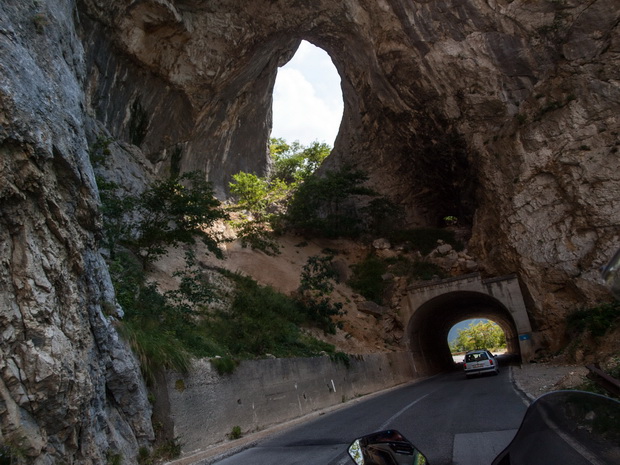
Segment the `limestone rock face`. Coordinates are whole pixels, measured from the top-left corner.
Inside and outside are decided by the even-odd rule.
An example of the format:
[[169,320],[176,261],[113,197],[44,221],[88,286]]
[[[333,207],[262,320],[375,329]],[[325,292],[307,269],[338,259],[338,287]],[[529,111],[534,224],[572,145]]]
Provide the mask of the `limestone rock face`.
[[75,33],[72,3],[68,1],[49,6],[39,2],[26,3],[8,1],[0,6],[0,261],[0,441],[20,463],[39,464],[70,463],[99,464],[106,462],[106,452],[114,452],[126,457],[135,458],[139,445],[153,438],[149,405],[137,361],[120,339],[102,310],[114,307],[115,298],[105,264],[96,250],[95,239],[99,228],[98,197],[88,157],[84,129],[85,113],[83,83],[85,72],[82,47]]
[[99,230],[96,187],[87,153],[87,127],[94,138],[100,124],[127,154],[146,156],[140,164],[163,176],[170,171],[202,170],[223,196],[231,175],[241,169],[262,174],[268,167],[267,140],[271,125],[271,96],[278,67],[287,62],[303,38],[328,51],[341,76],[345,107],[341,129],[325,169],[350,163],[368,172],[375,188],[406,206],[411,225],[436,225],[448,214],[474,230],[467,250],[487,274],[519,274],[534,327],[552,348],[559,341],[566,310],[607,296],[596,280],[596,270],[620,243],[618,228],[620,221],[620,65],[620,4],[615,0],[321,0],[302,2],[291,0],[66,0],[27,2],[7,0],[0,4],[0,163],[1,307],[0,414],[2,437],[37,462],[103,463],[106,450],[122,450],[129,461],[139,442],[151,437],[148,408],[137,367],[101,310],[114,303],[113,292],[95,241]]
[[267,165],[265,145],[271,122],[271,93],[278,66],[288,61],[302,38],[328,51],[342,79],[345,115],[326,169],[349,163],[368,172],[375,187],[407,207],[411,225],[436,225],[447,214],[474,228],[469,248],[488,273],[519,273],[539,330],[554,327],[575,301],[590,302],[606,295],[597,282],[596,270],[620,243],[618,234],[620,179],[619,101],[620,6],[617,1],[441,0],[436,1],[368,0],[296,2],[280,0],[250,2],[238,1],[158,0],[126,3],[85,0],[81,9],[89,66],[88,95],[97,114],[120,137],[127,136],[133,116],[130,102],[141,102],[150,118],[140,145],[159,169],[203,170],[222,193],[237,169],[262,173]]

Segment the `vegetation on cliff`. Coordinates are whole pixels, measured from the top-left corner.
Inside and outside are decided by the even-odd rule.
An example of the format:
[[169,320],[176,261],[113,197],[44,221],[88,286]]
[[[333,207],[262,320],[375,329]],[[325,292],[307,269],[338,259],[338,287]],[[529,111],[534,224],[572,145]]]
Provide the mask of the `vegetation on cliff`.
[[566,337],[570,341],[562,352],[569,360],[579,362],[592,360],[600,363],[599,353],[610,353],[614,355],[616,360],[608,373],[617,378],[620,373],[620,365],[617,361],[618,349],[618,336],[620,332],[620,301],[615,300],[589,307],[576,309],[566,317]]
[[438,266],[433,263],[422,260],[411,260],[404,256],[393,257],[385,259],[371,253],[363,260],[352,267],[353,271],[353,275],[348,282],[348,285],[367,299],[379,304],[383,304],[388,285],[382,277],[387,273],[391,273],[395,275],[418,280],[429,280],[435,278],[441,278],[445,277],[445,272]]
[[[102,246],[107,250],[111,277],[124,315],[117,325],[140,359],[145,377],[151,382],[159,369],[187,370],[191,357],[214,357],[213,364],[222,373],[232,370],[238,358],[273,356],[310,356],[325,353],[344,360],[331,345],[310,337],[303,328],[315,327],[333,335],[340,326],[333,318],[342,314],[342,304],[330,299],[336,277],[332,262],[333,253],[309,257],[301,272],[299,289],[292,295],[286,296],[249,278],[198,261],[192,247],[198,239],[212,255],[222,259],[220,245],[223,240],[213,227],[217,222],[228,221],[236,230],[242,244],[273,255],[278,253],[278,235],[286,230],[321,237],[375,237],[381,234],[425,252],[441,238],[458,246],[453,235],[442,230],[401,230],[402,213],[395,204],[364,186],[366,174],[347,168],[312,176],[330,151],[328,145],[316,143],[308,147],[274,138],[271,145],[273,169],[266,178],[243,172],[235,174],[229,188],[236,202],[225,206],[216,199],[210,185],[197,173],[173,174],[168,178],[154,182],[138,195],[130,195],[114,183],[98,178],[102,202],[104,231]],[[426,279],[443,275],[440,268],[421,259],[412,261],[402,257],[385,260],[371,255],[354,267],[349,286],[367,298],[380,304],[386,283],[381,277],[386,271],[413,279]],[[171,248],[180,246],[185,250],[185,267],[174,274],[179,286],[163,292],[159,283],[147,279],[149,267]],[[91,149],[91,158],[96,165],[105,164],[110,140],[100,137]]]
[[167,249],[183,244],[192,246],[199,238],[210,252],[221,258],[221,252],[218,246],[219,239],[212,233],[208,232],[217,221],[227,219],[228,215],[220,206],[209,183],[198,172],[192,172],[155,182],[139,195],[120,194],[119,185],[98,179],[101,196],[106,242],[110,255],[114,257],[117,247],[124,246],[136,254],[141,260],[144,266],[166,254]]
[[398,226],[402,217],[402,212],[397,205],[364,185],[368,178],[365,173],[347,166],[337,170],[327,170],[320,175],[312,176],[330,152],[330,146],[316,142],[308,147],[295,143],[288,145],[283,139],[272,139],[270,148],[273,165],[270,174],[262,178],[250,173],[241,172],[234,175],[229,188],[236,202],[232,209],[240,214],[234,225],[243,244],[269,253],[278,253],[276,235],[286,230],[314,237],[345,237],[354,238],[366,233],[379,233],[387,224]]
[[[214,232],[213,226],[216,222],[229,219],[229,213],[214,196],[211,186],[198,173],[186,173],[155,182],[138,195],[127,194],[117,184],[98,178],[102,202],[104,233],[101,245],[107,249],[109,267],[117,298],[125,314],[116,324],[139,358],[145,378],[152,382],[159,369],[187,370],[191,357],[215,357],[214,364],[220,373],[234,369],[234,359],[270,355],[281,357],[318,355],[324,352],[341,359],[333,346],[308,335],[302,328],[315,326],[327,332],[335,332],[337,326],[330,318],[340,312],[340,305],[329,302],[328,294],[333,288],[329,260],[318,258],[309,262],[302,275],[302,287],[296,296],[286,296],[247,277],[199,263],[191,247],[199,239],[214,256],[222,258],[220,244],[223,239]],[[241,172],[236,178],[240,201],[236,208],[244,208],[255,216],[245,224],[269,221],[268,207],[281,199],[275,192],[284,181],[269,182]],[[174,275],[179,284],[176,289],[162,291],[158,283],[149,280],[147,272],[152,263],[166,254],[170,248],[181,246],[185,249],[185,268]],[[280,170],[284,178],[295,178],[290,185],[302,182],[306,175],[297,173],[310,169],[305,165],[291,172],[290,165]],[[93,161],[104,163],[107,142],[98,142],[92,149]],[[321,160],[318,146],[309,152],[310,165]],[[227,282],[228,291],[222,291],[222,279]]]

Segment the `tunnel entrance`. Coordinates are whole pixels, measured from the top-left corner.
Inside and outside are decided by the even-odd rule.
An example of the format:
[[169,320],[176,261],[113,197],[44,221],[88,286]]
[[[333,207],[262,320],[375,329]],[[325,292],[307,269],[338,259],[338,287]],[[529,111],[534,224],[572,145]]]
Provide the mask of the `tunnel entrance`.
[[409,288],[409,299],[412,313],[407,326],[408,343],[418,372],[425,375],[453,369],[454,363],[448,343],[448,333],[455,324],[462,321],[476,318],[492,320],[498,324],[506,336],[507,352],[528,360],[532,352],[531,343],[531,328],[518,283],[515,276],[483,280],[478,274],[460,278],[455,278],[424,286]]

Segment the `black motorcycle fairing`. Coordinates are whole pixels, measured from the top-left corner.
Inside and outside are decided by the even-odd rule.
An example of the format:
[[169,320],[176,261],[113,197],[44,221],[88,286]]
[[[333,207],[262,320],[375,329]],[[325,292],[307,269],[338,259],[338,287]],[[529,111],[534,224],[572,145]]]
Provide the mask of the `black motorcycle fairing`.
[[512,442],[497,456],[491,465],[543,465],[564,463],[574,465],[616,465],[620,463],[620,402],[605,396],[581,391],[555,391],[539,397],[527,410],[521,425]]

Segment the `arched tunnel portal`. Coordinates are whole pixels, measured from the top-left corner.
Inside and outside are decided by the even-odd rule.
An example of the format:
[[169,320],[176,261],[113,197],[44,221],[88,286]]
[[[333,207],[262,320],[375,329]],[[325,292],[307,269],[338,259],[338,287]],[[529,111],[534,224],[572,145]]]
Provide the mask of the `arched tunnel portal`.
[[447,280],[439,284],[409,289],[409,296],[412,312],[407,329],[408,341],[418,373],[431,374],[451,369],[454,363],[448,344],[447,337],[450,330],[456,323],[467,319],[482,318],[492,320],[498,324],[506,336],[508,352],[527,360],[532,352],[531,343],[531,328],[516,278],[514,276],[483,281],[476,274],[463,279]]

